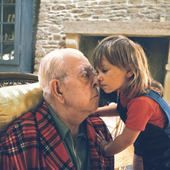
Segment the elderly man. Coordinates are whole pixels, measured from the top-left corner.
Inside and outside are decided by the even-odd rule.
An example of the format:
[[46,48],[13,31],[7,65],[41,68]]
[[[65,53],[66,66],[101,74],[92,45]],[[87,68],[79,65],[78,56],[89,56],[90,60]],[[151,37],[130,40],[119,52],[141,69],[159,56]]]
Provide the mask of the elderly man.
[[109,142],[111,137],[104,123],[97,117],[88,117],[91,113],[97,109],[99,95],[97,90],[98,82],[94,73],[93,74],[93,69],[89,62],[80,51],[73,49],[61,49],[59,50],[55,50],[46,55],[41,61],[39,71],[39,81],[43,91],[44,100],[39,108],[25,114],[12,123],[2,137],[0,153],[0,161],[1,169],[6,170],[16,169],[19,170],[47,169],[58,170],[96,170],[103,169],[105,170],[114,169],[114,157],[109,158],[103,157],[96,142],[96,132],[101,131]]

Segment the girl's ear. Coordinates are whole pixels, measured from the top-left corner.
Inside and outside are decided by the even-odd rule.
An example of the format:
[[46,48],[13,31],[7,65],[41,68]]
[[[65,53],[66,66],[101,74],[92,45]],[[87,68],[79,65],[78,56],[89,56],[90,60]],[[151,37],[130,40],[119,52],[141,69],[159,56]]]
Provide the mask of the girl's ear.
[[53,79],[50,83],[50,88],[53,95],[60,103],[64,103],[64,100],[61,89],[61,84],[59,80],[55,79]]
[[127,69],[126,76],[128,78],[132,77],[134,75],[134,71],[135,69],[133,65],[131,64],[129,64],[130,69]]

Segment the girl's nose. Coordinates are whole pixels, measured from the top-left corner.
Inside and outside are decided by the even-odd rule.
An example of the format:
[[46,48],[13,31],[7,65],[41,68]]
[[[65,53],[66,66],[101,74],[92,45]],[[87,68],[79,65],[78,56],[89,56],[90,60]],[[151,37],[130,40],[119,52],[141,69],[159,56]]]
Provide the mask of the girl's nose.
[[94,76],[93,81],[93,85],[91,86],[95,87],[98,87],[99,86],[99,82],[96,76]]
[[100,74],[99,75],[98,73],[97,78],[100,82],[102,79],[102,78]]

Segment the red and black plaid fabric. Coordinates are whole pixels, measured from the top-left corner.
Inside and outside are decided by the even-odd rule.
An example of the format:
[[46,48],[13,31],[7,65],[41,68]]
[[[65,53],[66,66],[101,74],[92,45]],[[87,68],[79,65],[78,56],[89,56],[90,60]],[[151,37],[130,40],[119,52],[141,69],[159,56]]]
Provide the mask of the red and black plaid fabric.
[[[25,114],[11,124],[2,136],[0,142],[0,169],[5,170],[14,170],[12,169],[21,170],[45,170],[49,169],[54,170],[75,170],[74,166],[69,157],[62,141],[55,127],[55,125],[44,101],[42,105],[39,109]],[[96,139],[95,131],[96,132],[100,129],[109,141],[110,136],[106,127],[104,123],[97,117],[87,118],[87,136],[89,143],[90,148],[91,162],[90,169],[95,170],[114,170],[114,157],[106,158],[101,155],[98,147],[95,141]]]

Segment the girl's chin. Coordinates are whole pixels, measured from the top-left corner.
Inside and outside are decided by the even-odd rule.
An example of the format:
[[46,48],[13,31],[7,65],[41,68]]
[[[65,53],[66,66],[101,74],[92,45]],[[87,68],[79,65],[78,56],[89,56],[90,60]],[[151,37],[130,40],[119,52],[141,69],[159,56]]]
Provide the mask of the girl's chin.
[[110,93],[113,92],[107,89],[101,88],[103,89],[105,93]]

